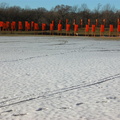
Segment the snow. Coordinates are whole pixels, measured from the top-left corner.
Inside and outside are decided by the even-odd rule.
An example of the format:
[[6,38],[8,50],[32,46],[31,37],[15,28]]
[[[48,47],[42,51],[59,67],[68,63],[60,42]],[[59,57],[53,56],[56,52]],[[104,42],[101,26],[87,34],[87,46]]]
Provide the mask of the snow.
[[105,40],[104,38],[98,39],[86,37],[68,37],[47,36],[49,37],[41,36],[32,37],[30,36],[22,37],[16,36],[18,37],[0,37],[0,119],[3,120],[120,120],[120,66],[120,41],[114,40]]

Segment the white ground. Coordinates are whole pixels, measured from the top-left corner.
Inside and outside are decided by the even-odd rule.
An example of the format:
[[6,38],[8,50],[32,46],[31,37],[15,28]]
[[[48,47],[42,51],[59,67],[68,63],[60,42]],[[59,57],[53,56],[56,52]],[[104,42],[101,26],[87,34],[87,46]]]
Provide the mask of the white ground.
[[77,37],[0,37],[0,119],[3,120],[120,120],[120,41],[110,40],[93,40],[93,38]]

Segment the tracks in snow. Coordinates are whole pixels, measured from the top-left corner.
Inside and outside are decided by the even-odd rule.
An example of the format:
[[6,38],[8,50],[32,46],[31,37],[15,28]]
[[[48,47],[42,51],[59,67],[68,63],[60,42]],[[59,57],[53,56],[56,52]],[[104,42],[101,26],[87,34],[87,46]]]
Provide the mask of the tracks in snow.
[[[92,44],[88,45],[78,48],[78,50],[72,50],[65,52],[56,53],[48,55],[48,54],[45,55],[33,56],[30,57],[17,59],[9,60],[0,61],[0,63],[9,63],[14,62],[25,61],[34,59],[38,58],[47,57],[60,55],[72,53],[75,52],[73,53],[78,52],[79,52],[85,49],[86,48],[93,46],[95,44]],[[61,45],[65,45],[66,44],[61,44],[60,42]],[[65,43],[66,43],[66,42],[65,41]],[[59,45],[60,44],[58,44],[58,45]]]
[[[1,101],[0,104],[0,108],[6,107],[9,106],[21,104],[25,102],[31,101],[37,99],[41,99],[39,98],[44,99],[46,99],[50,97],[53,97],[54,99],[54,95],[56,95],[63,94],[63,93],[78,89],[80,89],[92,86],[98,85],[103,83],[109,81],[113,80],[117,78],[120,78],[120,73],[118,74],[116,74],[112,76],[106,77],[102,79],[100,79],[96,82],[90,83],[91,84],[79,85],[81,84],[77,85],[68,87],[52,91],[47,91],[49,92],[42,94],[44,95],[36,95],[38,96],[33,95],[33,97],[28,98],[20,100],[17,100],[21,98],[20,97],[6,100],[7,101]],[[26,97],[25,95],[24,97]]]

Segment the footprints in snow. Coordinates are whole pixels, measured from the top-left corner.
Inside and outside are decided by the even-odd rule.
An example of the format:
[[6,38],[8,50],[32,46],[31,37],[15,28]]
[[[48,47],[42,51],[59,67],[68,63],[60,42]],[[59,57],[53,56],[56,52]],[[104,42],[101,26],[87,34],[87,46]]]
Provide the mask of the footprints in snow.
[[[103,100],[100,101],[96,101],[96,103],[106,103],[110,101],[108,100],[116,100],[118,98],[114,96],[111,96],[109,97],[104,98],[107,99],[102,101]],[[64,110],[71,109],[73,107],[69,107],[63,106],[65,107],[56,108],[59,109]],[[83,102],[79,102],[81,103],[76,103],[76,107],[78,107],[84,104]],[[40,108],[35,111],[41,111],[49,109],[47,108]]]
[[[73,107],[61,107],[56,109],[66,110],[67,109],[71,109]],[[40,108],[35,111],[41,111],[49,109],[47,108]],[[80,106],[81,105],[85,103],[77,103],[76,106]]]
[[[110,97],[106,97],[105,100],[101,101],[103,100],[99,101],[96,101],[96,104],[101,103],[107,103],[111,101],[109,100],[114,101],[112,100],[117,100],[117,97],[115,96],[108,96]],[[27,113],[13,113],[12,116],[16,117],[23,116],[27,115]],[[70,106],[62,106],[64,107],[56,108],[60,110],[66,110],[74,108]],[[50,108],[45,108],[41,107],[35,110],[35,111],[39,112],[44,111],[49,109]],[[85,103],[81,102],[77,103],[76,103],[74,107],[79,107],[83,105],[85,105]],[[1,113],[0,114],[5,113],[10,113],[15,112],[11,109],[4,111]]]
[[118,98],[114,96],[109,96],[111,97],[106,97],[105,100],[101,101],[96,101],[96,103],[107,103],[111,101],[109,100],[116,100]]
[[80,106],[81,105],[85,103],[77,103],[76,106]]
[[14,114],[11,116],[21,116],[28,115],[26,113],[23,113],[19,114]]
[[[19,113],[15,114],[12,114],[12,116],[23,116],[28,114],[26,113]],[[10,110],[2,111],[4,112],[0,113],[0,115],[3,113],[10,113],[14,111],[11,109]]]
[[47,110],[49,108],[40,108],[35,111],[38,111]]

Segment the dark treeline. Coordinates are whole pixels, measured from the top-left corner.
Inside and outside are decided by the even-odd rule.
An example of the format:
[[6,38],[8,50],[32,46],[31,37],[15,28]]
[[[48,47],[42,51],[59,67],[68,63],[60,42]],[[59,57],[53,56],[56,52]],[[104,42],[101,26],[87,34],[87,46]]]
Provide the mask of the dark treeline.
[[54,20],[56,25],[59,22],[57,21],[62,20],[63,28],[65,27],[66,18],[67,19],[69,20],[69,24],[73,24],[73,20],[75,19],[77,24],[80,24],[80,19],[84,20],[83,21],[83,28],[87,23],[89,18],[91,20],[91,24],[95,24],[95,20],[98,19],[99,26],[101,24],[103,24],[103,19],[107,20],[106,21],[106,28],[107,26],[108,28],[109,24],[114,24],[112,25],[117,26],[117,21],[119,17],[120,19],[120,10],[115,9],[115,7],[113,7],[109,4],[107,4],[103,6],[100,4],[99,4],[92,10],[89,9],[86,4],[81,4],[81,6],[80,7],[76,6],[60,5],[58,5],[54,7],[50,10],[48,10],[42,7],[34,9],[28,8],[22,8],[18,6],[14,6],[10,7],[5,3],[0,3],[0,21],[33,21],[40,24],[42,23],[46,23],[48,25]]

